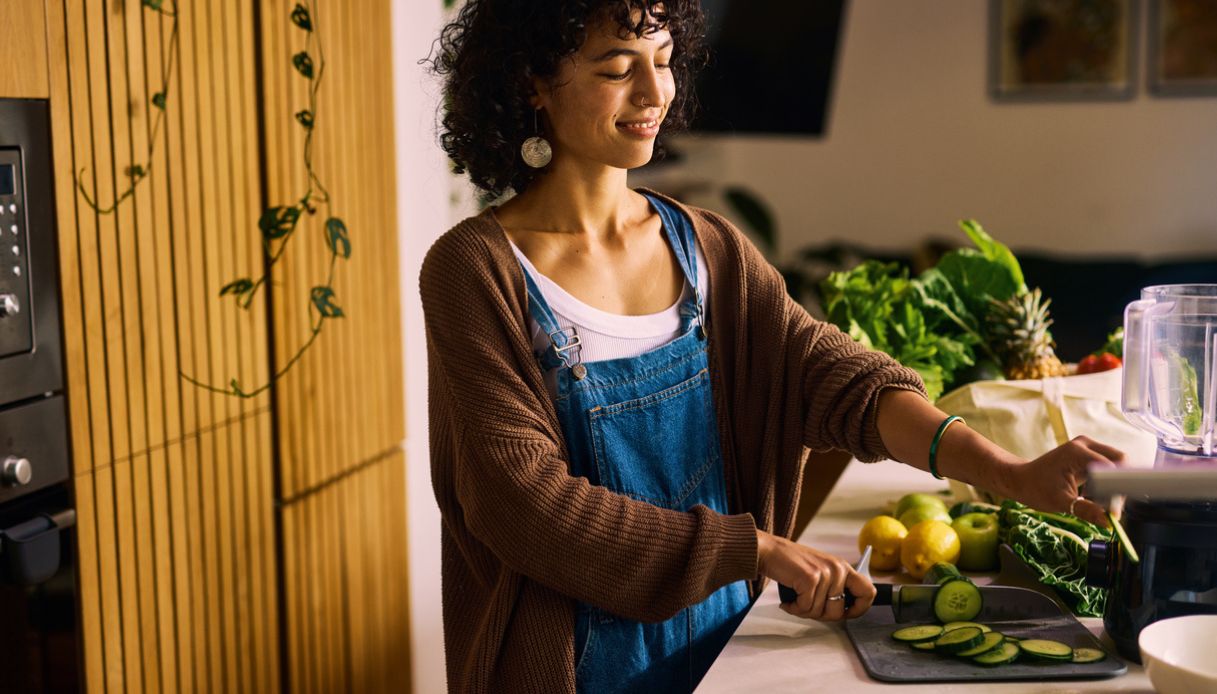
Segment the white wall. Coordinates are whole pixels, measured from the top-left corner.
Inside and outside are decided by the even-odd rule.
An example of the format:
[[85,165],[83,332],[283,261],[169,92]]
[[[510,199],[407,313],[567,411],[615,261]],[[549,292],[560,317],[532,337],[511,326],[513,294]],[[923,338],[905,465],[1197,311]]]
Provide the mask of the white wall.
[[708,177],[719,183],[746,183],[775,209],[784,251],[832,238],[850,239],[877,247],[904,248],[932,234],[963,240],[954,221],[976,216],[992,234],[1018,249],[1051,250],[1074,253],[1132,253],[1155,256],[1217,251],[1217,98],[1164,99],[1147,95],[1143,76],[1145,32],[1142,20],[1137,98],[1129,102],[995,103],[986,95],[987,3],[981,0],[850,0],[827,139],[782,137],[701,137],[678,141],[689,148],[690,162],[656,174],[662,177]]
[[412,665],[414,692],[446,692],[443,650],[440,581],[440,515],[431,490],[427,441],[425,340],[417,280],[425,250],[449,227],[450,176],[445,156],[436,143],[434,116],[440,87],[417,62],[427,55],[443,21],[440,0],[395,0],[393,7],[393,59],[398,159],[398,211],[401,255],[402,317],[405,349],[406,439],[408,527],[404,529],[409,548],[410,641]]

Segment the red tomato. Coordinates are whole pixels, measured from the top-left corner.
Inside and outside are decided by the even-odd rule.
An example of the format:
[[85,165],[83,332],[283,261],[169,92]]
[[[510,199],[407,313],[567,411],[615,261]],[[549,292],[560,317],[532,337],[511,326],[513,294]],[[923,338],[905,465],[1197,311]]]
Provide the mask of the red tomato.
[[1085,374],[1102,372],[1120,367],[1122,363],[1121,359],[1113,354],[1105,352],[1098,355],[1088,355],[1079,362],[1077,372],[1079,374]]
[[1096,355],[1092,354],[1083,358],[1078,365],[1077,374],[1087,374],[1097,372],[1098,358]]

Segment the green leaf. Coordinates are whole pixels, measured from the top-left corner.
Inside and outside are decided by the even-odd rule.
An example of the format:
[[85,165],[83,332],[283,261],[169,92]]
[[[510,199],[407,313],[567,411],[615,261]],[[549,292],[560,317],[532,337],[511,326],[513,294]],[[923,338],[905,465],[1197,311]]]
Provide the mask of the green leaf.
[[348,236],[347,228],[341,219],[334,217],[330,217],[326,222],[325,228],[327,244],[333,253],[344,258],[349,258],[351,253],[351,245]]
[[749,191],[740,187],[728,187],[724,193],[724,197],[733,210],[756,235],[770,253],[776,252],[776,236],[775,227],[772,216],[766,207],[759,198]]
[[311,130],[314,125],[314,117],[312,112],[308,110],[301,110],[295,114],[296,120],[304,127]]
[[125,170],[125,174],[129,177],[135,179],[140,179],[146,175],[146,171],[143,166],[136,164],[127,167]]
[[286,207],[278,206],[265,209],[259,221],[259,227],[265,239],[270,240],[281,238],[287,234],[296,226],[301,210],[297,207]]
[[1017,293],[1021,294],[1027,291],[1024,277],[1017,259],[1008,247],[992,238],[981,226],[976,220],[969,219],[958,222],[960,227],[985,257],[1007,268],[1017,287]]
[[163,0],[142,0],[142,5],[156,11],[161,11],[163,4]]
[[318,286],[311,289],[311,300],[314,305],[323,318],[331,318],[342,317],[345,315],[340,308],[332,303],[334,296],[334,292],[330,287],[322,286]]
[[455,6],[456,0],[443,0],[443,5],[445,9],[450,9]]
[[302,5],[298,3],[291,13],[291,21],[300,28],[306,31],[312,31],[313,28],[308,10]]
[[163,111],[166,106],[166,93],[162,91],[154,94],[151,98],[151,102],[153,106]]
[[298,72],[307,78],[311,79],[314,75],[313,62],[307,51],[302,51],[292,56],[292,62]]
[[219,295],[222,296],[229,294],[240,296],[253,289],[253,282],[248,278],[240,278],[223,286]]
[[937,268],[948,280],[956,293],[963,301],[971,313],[978,318],[987,315],[989,298],[1004,301],[1014,296],[1022,285],[1012,272],[1008,265],[985,257],[979,250],[964,248],[947,253],[938,263]]
[[1035,511],[1011,500],[1006,500],[998,514],[1000,540],[1009,545],[1020,558],[1034,571],[1041,583],[1052,587],[1079,615],[1100,617],[1103,613],[1107,594],[1106,590],[1087,585],[1085,579],[1089,540],[1106,538],[1105,532],[1096,525],[1075,518]]

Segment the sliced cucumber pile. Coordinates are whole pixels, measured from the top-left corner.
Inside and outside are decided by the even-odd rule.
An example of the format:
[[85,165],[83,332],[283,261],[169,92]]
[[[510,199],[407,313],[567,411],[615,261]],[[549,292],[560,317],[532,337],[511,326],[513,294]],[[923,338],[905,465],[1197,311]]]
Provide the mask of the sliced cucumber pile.
[[1018,646],[1022,652],[1034,658],[1045,660],[1073,662],[1073,648],[1063,643],[1045,639],[1026,639],[1019,642]]
[[1102,650],[1093,648],[1073,648],[1064,643],[1047,639],[1008,637],[984,624],[960,621],[939,626],[929,624],[904,627],[892,633],[892,639],[908,644],[912,649],[968,660],[982,666],[997,666],[1010,663],[1020,658],[1047,663],[1092,663],[1104,660],[1108,655]]
[[959,628],[966,627],[975,627],[979,628],[984,632],[990,632],[991,628],[985,625],[974,622],[960,621],[956,622],[950,622],[943,625],[944,631],[952,631]]
[[961,657],[973,657],[981,655],[993,650],[1002,644],[1005,640],[1004,635],[998,632],[990,631],[983,633],[982,642],[973,648],[959,652],[957,655]]
[[1020,651],[1017,645],[1012,643],[1003,642],[999,647],[988,652],[974,657],[972,660],[978,664],[991,667],[1010,663],[1018,658]]
[[892,633],[892,638],[898,641],[912,643],[927,641],[932,641],[942,635],[944,631],[943,627],[936,625],[920,625],[900,629]]
[[1073,650],[1072,662],[1077,663],[1088,663],[1100,661],[1106,659],[1106,654],[1103,650],[1088,648],[1078,648]]
[[970,650],[981,644],[984,638],[984,632],[975,627],[963,627],[944,634],[934,641],[935,651],[952,654]]

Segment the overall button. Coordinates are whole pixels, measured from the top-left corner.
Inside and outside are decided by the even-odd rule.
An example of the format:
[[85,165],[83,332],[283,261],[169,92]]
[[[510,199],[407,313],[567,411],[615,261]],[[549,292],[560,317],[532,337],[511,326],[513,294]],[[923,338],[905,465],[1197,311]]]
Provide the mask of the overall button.
[[572,366],[572,373],[575,380],[581,380],[586,377],[587,373],[586,367],[581,363]]

